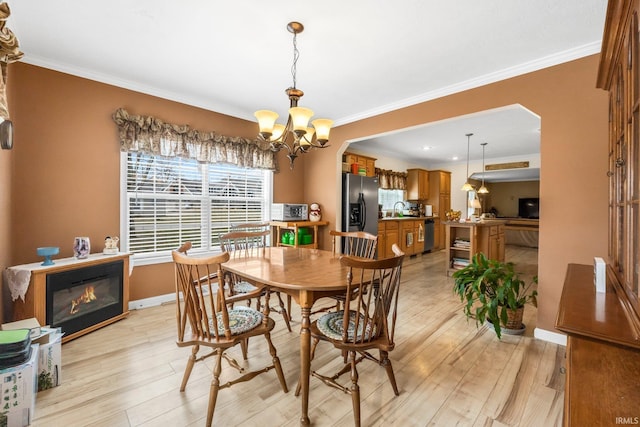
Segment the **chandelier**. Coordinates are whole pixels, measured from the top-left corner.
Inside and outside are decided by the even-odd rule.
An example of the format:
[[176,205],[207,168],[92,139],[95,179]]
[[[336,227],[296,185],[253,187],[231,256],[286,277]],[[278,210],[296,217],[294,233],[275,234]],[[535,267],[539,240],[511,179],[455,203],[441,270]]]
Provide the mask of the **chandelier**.
[[469,156],[470,138],[473,134],[474,133],[470,133],[466,134],[467,138],[468,138],[467,157],[467,167],[466,180],[464,185],[462,186],[461,190],[464,191],[473,191],[474,189],[469,182]]
[[290,101],[289,115],[285,125],[275,123],[279,115],[273,111],[265,110],[256,111],[254,115],[258,119],[259,131],[259,139],[269,143],[272,151],[277,152],[284,148],[288,151],[287,157],[290,161],[290,169],[293,169],[294,162],[299,153],[306,153],[312,148],[328,148],[329,133],[334,121],[327,119],[316,119],[311,122],[313,128],[307,125],[314,113],[310,109],[298,106],[298,101],[305,94],[296,87],[296,67],[299,54],[297,47],[297,35],[305,29],[302,24],[294,21],[287,24],[287,30],[293,34],[293,63],[292,67],[293,85],[285,91]]

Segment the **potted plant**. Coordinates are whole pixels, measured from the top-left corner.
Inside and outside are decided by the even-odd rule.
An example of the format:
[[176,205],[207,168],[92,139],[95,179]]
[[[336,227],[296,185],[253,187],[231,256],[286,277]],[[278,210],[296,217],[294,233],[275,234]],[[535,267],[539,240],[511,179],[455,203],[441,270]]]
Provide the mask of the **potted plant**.
[[454,292],[465,302],[464,312],[468,319],[472,317],[476,319],[476,326],[481,325],[486,320],[492,323],[497,336],[501,338],[502,329],[521,329],[524,306],[529,303],[537,307],[537,290],[531,288],[533,283],[537,283],[537,276],[534,276],[532,283],[526,284],[514,270],[513,263],[508,263],[487,259],[485,255],[481,252],[474,255],[469,265],[453,273],[453,278],[455,279]]

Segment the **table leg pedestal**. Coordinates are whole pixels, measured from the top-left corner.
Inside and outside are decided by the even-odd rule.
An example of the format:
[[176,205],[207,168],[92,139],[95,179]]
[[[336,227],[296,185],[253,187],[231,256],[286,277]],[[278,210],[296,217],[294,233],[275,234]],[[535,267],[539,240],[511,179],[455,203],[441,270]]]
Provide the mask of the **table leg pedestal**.
[[310,421],[308,415],[309,389],[310,371],[310,316],[311,308],[301,308],[301,315],[300,348],[300,370],[301,368],[300,378],[302,397],[301,401],[302,407],[302,414],[300,420],[300,426],[310,426]]

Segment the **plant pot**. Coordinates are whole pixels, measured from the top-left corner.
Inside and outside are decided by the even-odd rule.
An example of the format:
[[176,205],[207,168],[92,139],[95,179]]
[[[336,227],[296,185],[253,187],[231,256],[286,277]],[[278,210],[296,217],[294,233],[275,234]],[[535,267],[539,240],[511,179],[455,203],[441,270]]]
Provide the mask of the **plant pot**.
[[507,309],[508,322],[503,326],[507,329],[520,329],[522,325],[524,307],[521,307],[515,310]]
[[[521,308],[515,310],[507,309],[508,320],[506,325],[501,325],[501,333],[508,335],[523,335],[526,330],[526,325],[522,323],[524,307],[519,307]],[[493,331],[494,329],[493,323],[488,319],[486,319],[487,326],[488,324]]]

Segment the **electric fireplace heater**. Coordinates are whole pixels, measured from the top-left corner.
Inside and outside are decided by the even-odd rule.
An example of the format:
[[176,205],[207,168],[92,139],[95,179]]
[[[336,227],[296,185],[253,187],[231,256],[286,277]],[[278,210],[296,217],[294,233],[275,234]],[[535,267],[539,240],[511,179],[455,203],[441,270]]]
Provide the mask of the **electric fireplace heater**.
[[123,259],[113,262],[105,263],[46,275],[46,323],[55,327],[60,327],[67,336],[86,329],[123,314]]

